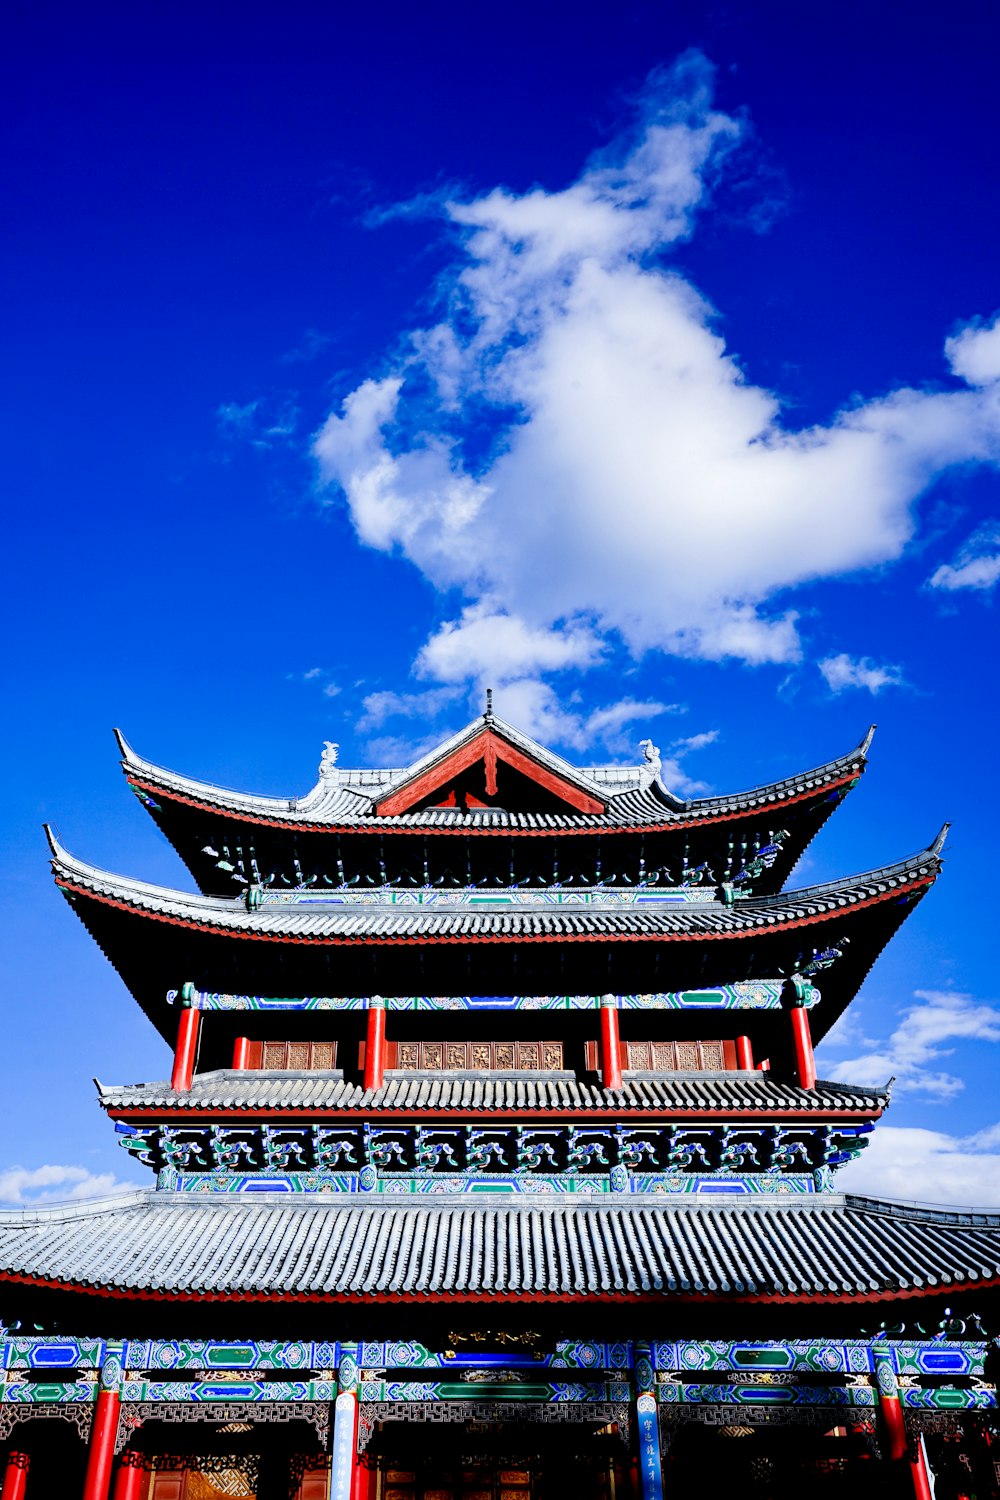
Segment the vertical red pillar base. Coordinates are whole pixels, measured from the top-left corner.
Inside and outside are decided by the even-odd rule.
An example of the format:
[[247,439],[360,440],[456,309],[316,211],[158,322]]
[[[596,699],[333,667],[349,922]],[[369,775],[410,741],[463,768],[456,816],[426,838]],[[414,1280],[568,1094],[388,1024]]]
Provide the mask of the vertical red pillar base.
[[736,1036],[735,1044],[737,1067],[742,1070],[754,1070],[754,1063],[752,1045],[749,1037],[745,1035]]
[[126,1452],[120,1463],[116,1474],[112,1500],[141,1500],[147,1473],[144,1460],[140,1454]]
[[28,1473],[30,1466],[30,1454],[24,1451],[12,1451],[8,1456],[4,1472],[2,1494],[3,1500],[24,1500]]
[[602,1082],[605,1089],[616,1091],[621,1091],[623,1087],[621,1060],[621,1049],[617,1003],[614,996],[608,995],[601,999],[601,1046]]
[[244,1036],[237,1036],[234,1043],[232,1066],[233,1070],[247,1070],[249,1063],[250,1039]]
[[366,1091],[377,1090],[383,1086],[384,1076],[386,1044],[385,1027],[385,1010],[382,998],[373,996],[369,1000],[367,1015],[366,1043],[363,1086]]
[[933,1492],[926,1457],[925,1447],[922,1439],[918,1439],[918,1445],[915,1457],[911,1458],[911,1474],[915,1500],[933,1500]]
[[98,1394],[94,1415],[88,1455],[88,1462],[83,1494],[83,1500],[108,1500],[120,1408],[120,1399],[117,1389],[102,1388]]
[[803,1004],[799,1003],[793,1006],[790,1013],[797,1083],[804,1089],[814,1089],[816,1082],[816,1068],[808,1013]]
[[183,1007],[179,1017],[178,1030],[171,1084],[173,1091],[190,1091],[196,1059],[200,1020],[200,1011],[194,1008],[189,1001],[182,1001]]

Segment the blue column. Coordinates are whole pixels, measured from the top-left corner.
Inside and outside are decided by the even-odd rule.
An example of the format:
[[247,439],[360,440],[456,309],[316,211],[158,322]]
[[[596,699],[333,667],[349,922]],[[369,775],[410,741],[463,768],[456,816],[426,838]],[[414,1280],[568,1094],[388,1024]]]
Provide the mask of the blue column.
[[658,1412],[650,1347],[649,1343],[635,1343],[634,1348],[635,1357],[633,1379],[636,1396],[636,1417],[640,1479],[642,1500],[662,1500],[663,1495]]

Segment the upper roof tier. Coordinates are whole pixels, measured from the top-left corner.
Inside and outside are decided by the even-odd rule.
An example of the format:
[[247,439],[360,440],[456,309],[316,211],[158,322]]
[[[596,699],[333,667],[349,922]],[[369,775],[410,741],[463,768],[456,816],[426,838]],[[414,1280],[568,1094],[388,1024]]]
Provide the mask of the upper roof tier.
[[672,906],[594,901],[595,891],[561,890],[558,904],[512,903],[507,891],[492,906],[485,892],[475,906],[428,907],[393,905],[390,890],[366,905],[318,906],[291,898],[280,904],[257,906],[252,900],[187,894],[109,874],[70,856],[49,833],[56,881],[148,1015],[169,1040],[174,1026],[165,996],[190,981],[203,990],[273,996],[459,994],[625,994],[699,988],[808,972],[817,953],[838,955],[823,981],[823,1001],[814,1015],[815,1035],[822,1036],[854,995],[876,957],[939,872],[943,832],[928,850],[880,870],[782,895],[743,898],[730,904],[712,898]]
[[728,796],[682,800],[663,785],[657,748],[644,740],[646,758],[640,765],[578,768],[491,714],[483,716],[405,769],[344,769],[335,763],[336,746],[327,747],[314,789],[300,798],[262,797],[224,789],[179,775],[140,758],[116,730],[127,780],[207,894],[229,894],[238,887],[270,880],[288,887],[317,882],[376,884],[548,884],[558,879],[588,883],[604,878],[632,883],[652,877],[668,883],[733,880],[759,894],[778,890],[815,833],[864,769],[873,729],[853,751],[811,771]]

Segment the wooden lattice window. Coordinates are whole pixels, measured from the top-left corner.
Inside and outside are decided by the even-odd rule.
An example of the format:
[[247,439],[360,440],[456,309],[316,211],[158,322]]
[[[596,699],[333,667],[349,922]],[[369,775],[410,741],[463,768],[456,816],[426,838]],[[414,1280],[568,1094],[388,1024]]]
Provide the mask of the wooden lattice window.
[[458,1042],[448,1041],[389,1042],[387,1049],[387,1066],[406,1070],[515,1071],[558,1071],[563,1069],[563,1043],[551,1041]]
[[331,1070],[336,1067],[337,1041],[267,1041],[250,1043],[247,1066],[252,1069],[309,1071],[322,1070]]
[[624,1045],[625,1053],[624,1066],[630,1070],[677,1071],[720,1071],[735,1064],[735,1056],[728,1064],[725,1055],[726,1045],[720,1040],[645,1041],[628,1040]]
[[[621,1065],[624,1069],[636,1071],[698,1071],[715,1072],[736,1068],[735,1043],[727,1040],[661,1040],[639,1041],[628,1039],[621,1042]],[[591,1071],[601,1071],[600,1045],[594,1040],[586,1043],[586,1064]]]

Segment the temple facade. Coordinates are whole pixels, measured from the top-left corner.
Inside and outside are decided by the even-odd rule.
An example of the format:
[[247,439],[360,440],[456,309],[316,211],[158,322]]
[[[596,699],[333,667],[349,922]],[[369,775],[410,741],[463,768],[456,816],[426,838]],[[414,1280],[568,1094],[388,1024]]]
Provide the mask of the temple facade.
[[498,718],[487,713],[409,768],[348,770],[328,743],[310,793],[286,800],[221,790],[141,759],[119,735],[126,781],[186,865],[197,890],[166,889],[94,868],[49,836],[56,884],[174,1055],[169,1080],[97,1085],[120,1144],[150,1175],[150,1187],[96,1203],[0,1214],[2,1500],[81,1495],[87,1500],[557,1500],[634,1500],[736,1491],[764,1500],[796,1495],[980,1500],[1000,1493],[995,1335],[1000,1329],[1000,1215],[894,1203],[841,1192],[836,1170],[864,1150],[891,1091],[819,1080],[813,1052],[940,871],[945,831],[912,857],[821,885],[787,889],[800,855],[863,774],[871,740],[817,769],[739,794],[683,801],[663,785],[657,747],[644,740],[637,765],[575,767]]

